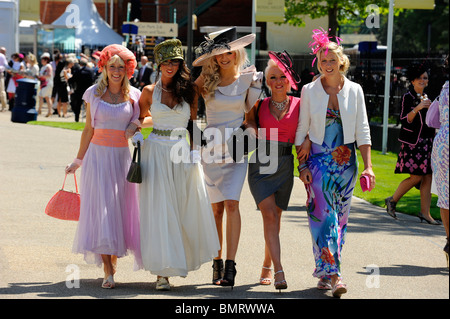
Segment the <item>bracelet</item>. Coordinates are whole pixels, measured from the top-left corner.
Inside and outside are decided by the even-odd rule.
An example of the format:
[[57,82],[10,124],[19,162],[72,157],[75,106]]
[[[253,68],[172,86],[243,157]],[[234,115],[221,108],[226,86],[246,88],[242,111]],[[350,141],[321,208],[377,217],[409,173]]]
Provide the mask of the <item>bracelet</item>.
[[415,115],[417,112],[417,110],[416,112],[414,108],[412,111]]
[[137,118],[135,121],[134,119],[131,123],[135,124],[137,127],[141,127],[141,123]]
[[305,164],[301,164],[303,165],[300,165],[298,169],[299,170],[299,174],[300,173],[309,167]]
[[76,157],[73,161],[73,163],[74,163],[80,166],[82,165],[82,160],[77,158]]

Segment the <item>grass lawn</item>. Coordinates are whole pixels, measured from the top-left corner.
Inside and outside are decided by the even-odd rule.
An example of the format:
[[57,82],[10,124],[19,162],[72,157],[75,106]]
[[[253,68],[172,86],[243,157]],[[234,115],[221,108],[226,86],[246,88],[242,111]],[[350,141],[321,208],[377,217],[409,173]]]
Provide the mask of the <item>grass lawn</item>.
[[[370,192],[362,192],[358,181],[354,191],[354,196],[361,198],[377,206],[384,206],[384,199],[392,195],[402,180],[409,176],[406,174],[394,174],[394,170],[397,158],[397,154],[391,153],[384,155],[379,151],[372,150],[372,157],[373,169],[376,176],[376,187]],[[408,214],[417,215],[420,211],[420,193],[418,189],[412,188],[397,204],[397,211]],[[27,124],[36,125],[41,125],[74,130],[82,131],[84,127],[84,123],[66,122],[38,121],[32,121]],[[440,214],[439,209],[436,205],[437,201],[437,196],[432,194],[431,214],[434,219],[440,219]],[[358,150],[359,172],[362,172],[363,162]],[[145,139],[151,132],[152,128],[146,128],[142,130]],[[298,177],[298,172],[296,168],[294,174]],[[298,162],[296,162],[295,167],[298,167]]]

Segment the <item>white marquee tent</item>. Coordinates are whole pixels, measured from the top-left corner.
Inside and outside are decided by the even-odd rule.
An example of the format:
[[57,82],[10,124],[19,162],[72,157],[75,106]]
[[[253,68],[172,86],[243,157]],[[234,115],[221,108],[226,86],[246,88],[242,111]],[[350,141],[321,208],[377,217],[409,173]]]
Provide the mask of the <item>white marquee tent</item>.
[[111,44],[120,44],[124,41],[123,37],[110,28],[110,27],[102,18],[99,14],[95,5],[92,0],[72,0],[62,15],[51,24],[54,26],[58,26],[75,27],[75,41],[76,47],[80,48],[81,45],[94,46],[105,46]]

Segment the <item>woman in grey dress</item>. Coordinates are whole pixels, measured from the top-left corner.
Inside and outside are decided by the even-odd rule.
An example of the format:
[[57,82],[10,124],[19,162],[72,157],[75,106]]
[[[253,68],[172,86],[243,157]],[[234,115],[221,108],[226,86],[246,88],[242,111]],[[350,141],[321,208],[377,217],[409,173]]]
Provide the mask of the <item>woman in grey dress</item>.
[[[237,39],[236,28],[231,28],[209,35],[210,39],[201,44],[201,55],[194,61],[193,66],[202,66],[202,73],[195,82],[205,100],[207,124],[204,133],[207,143],[202,152],[202,162],[208,194],[211,202],[221,245],[221,249],[213,262],[213,283],[224,286],[234,286],[234,279],[236,274],[235,259],[239,241],[241,225],[239,206],[240,195],[247,171],[247,159],[235,163],[228,152],[226,141],[236,129],[242,125],[245,114],[250,111],[260,94],[261,89],[262,72],[257,72],[254,66],[244,69],[247,62],[247,56],[244,47],[249,44],[255,39],[255,35],[251,34]],[[225,266],[224,270],[222,257],[223,243],[223,221],[224,211],[226,211],[227,220],[226,239],[227,248]]]

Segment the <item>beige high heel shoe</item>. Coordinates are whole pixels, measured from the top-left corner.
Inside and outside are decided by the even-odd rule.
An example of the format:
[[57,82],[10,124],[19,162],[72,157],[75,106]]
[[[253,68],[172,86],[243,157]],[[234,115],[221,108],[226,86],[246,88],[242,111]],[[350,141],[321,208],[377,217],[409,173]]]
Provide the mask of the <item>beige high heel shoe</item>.
[[343,294],[347,293],[347,286],[339,279],[334,285],[332,291],[332,293],[333,297],[338,298],[340,298]]
[[[272,278],[270,277],[262,277],[261,275],[260,280],[260,284],[263,285],[270,285],[272,281]],[[263,266],[262,268],[268,270],[270,270],[272,273],[272,268]]]
[[113,275],[109,275],[108,277],[103,280],[102,285],[101,287],[105,289],[110,289],[115,288],[115,283],[113,277]]
[[156,290],[161,291],[169,291],[171,288],[170,284],[167,277],[163,277],[159,276],[157,278],[156,286]]
[[[274,284],[275,289],[278,289],[280,293],[282,289],[287,289],[287,283],[285,279],[284,279],[280,281],[275,281]],[[282,270],[278,270],[280,271],[275,272],[274,277],[274,279],[276,275],[285,272]]]

